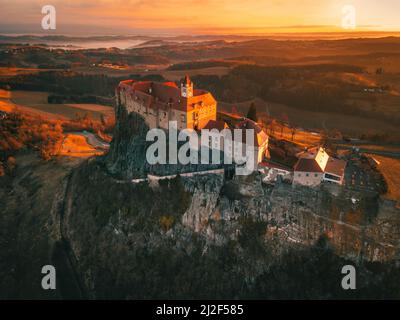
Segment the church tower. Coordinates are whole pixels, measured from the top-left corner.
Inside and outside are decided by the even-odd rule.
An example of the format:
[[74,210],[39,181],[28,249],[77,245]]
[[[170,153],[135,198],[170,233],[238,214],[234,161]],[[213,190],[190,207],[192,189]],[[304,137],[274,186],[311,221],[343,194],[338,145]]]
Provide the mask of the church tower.
[[186,98],[190,98],[193,97],[193,84],[190,79],[189,76],[186,75],[182,83],[181,84],[181,96]]

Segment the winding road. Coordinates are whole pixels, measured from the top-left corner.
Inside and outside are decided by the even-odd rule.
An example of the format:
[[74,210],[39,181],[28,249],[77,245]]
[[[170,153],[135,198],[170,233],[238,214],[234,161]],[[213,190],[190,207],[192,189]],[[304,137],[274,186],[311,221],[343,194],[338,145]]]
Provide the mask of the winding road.
[[72,134],[77,135],[84,136],[89,144],[96,148],[106,150],[108,150],[110,146],[110,144],[102,140],[96,135],[90,132],[86,131],[81,131],[83,132],[69,132]]

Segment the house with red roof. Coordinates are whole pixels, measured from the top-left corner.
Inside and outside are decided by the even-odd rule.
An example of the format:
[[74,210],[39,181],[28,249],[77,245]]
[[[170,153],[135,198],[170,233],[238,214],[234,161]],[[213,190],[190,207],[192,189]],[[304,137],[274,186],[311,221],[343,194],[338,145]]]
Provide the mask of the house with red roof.
[[294,167],[293,180],[293,184],[296,184],[308,186],[315,186],[319,185],[324,181],[335,183],[342,185],[344,182],[344,176],[346,165],[346,161],[334,158],[328,155],[325,149],[320,147],[320,148],[304,152],[301,153],[297,162]]
[[260,163],[258,167],[258,171],[263,175],[263,182],[268,183],[275,183],[278,179],[279,175],[283,180],[292,182],[293,180],[293,168],[285,165],[274,162],[270,160],[264,160],[264,161]]

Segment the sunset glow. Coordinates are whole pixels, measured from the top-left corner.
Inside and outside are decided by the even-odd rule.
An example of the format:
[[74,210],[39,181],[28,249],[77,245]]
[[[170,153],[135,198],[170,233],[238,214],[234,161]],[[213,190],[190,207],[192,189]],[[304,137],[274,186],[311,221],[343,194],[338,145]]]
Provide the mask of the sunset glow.
[[[295,2],[284,0],[263,1],[255,0],[234,1],[220,0],[191,0],[183,1],[179,0],[161,1],[132,0],[70,1],[53,0],[49,2],[57,8],[58,32],[66,32],[71,31],[82,33],[96,30],[100,33],[106,29],[111,33],[123,33],[139,31],[154,32],[167,31],[173,31],[203,33],[271,33],[294,32],[332,32],[341,31],[342,9],[344,5],[354,5],[357,13],[357,31],[400,31],[400,25],[398,15],[400,8],[400,2],[396,0],[383,0],[378,2],[371,0],[304,0]],[[32,0],[0,0],[0,32],[24,32],[35,31],[35,25],[40,23],[41,16],[41,7],[50,1]]]

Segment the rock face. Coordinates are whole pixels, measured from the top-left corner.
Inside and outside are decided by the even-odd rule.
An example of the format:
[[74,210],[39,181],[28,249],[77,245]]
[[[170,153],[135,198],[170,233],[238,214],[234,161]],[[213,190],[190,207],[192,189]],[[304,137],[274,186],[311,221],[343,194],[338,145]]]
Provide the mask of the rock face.
[[[399,212],[391,203],[383,201],[372,195],[362,197],[331,186],[315,189],[293,187],[287,184],[264,185],[258,174],[226,181],[222,175],[207,175],[158,181],[158,186],[145,182],[137,184],[115,180],[107,174],[101,163],[94,161],[74,172],[65,201],[65,210],[63,214],[64,234],[76,259],[77,268],[87,291],[93,297],[139,298],[172,297],[176,298],[197,297],[195,288],[188,296],[180,296],[173,293],[162,295],[146,287],[152,283],[154,287],[185,286],[178,281],[191,281],[197,284],[196,272],[206,272],[208,266],[229,259],[229,268],[221,266],[221,270],[237,281],[245,281],[244,287],[253,290],[258,278],[264,274],[289,252],[302,252],[303,248],[312,248],[324,237],[335,254],[356,263],[361,260],[390,263],[398,260],[400,223]],[[335,273],[341,267],[333,263],[330,267]],[[170,276],[172,283],[165,283],[162,279]],[[137,297],[132,288],[139,288]],[[182,264],[189,264],[182,272]],[[224,287],[231,280],[224,279]],[[142,273],[149,271],[147,277]]]
[[149,144],[150,143],[146,143],[146,135],[149,129],[144,120],[141,116],[135,113],[128,114],[125,108],[117,104],[115,113],[116,115],[116,126],[114,131],[114,135],[106,161],[109,171],[130,180],[134,177],[143,177],[149,169],[146,165],[146,150]]
[[266,238],[278,238],[283,245],[297,244],[312,245],[322,236],[326,236],[338,254],[354,260],[363,259],[374,261],[386,261],[399,258],[400,240],[400,213],[393,202],[381,199],[374,195],[363,195],[346,190],[334,185],[328,185],[315,189],[304,187],[296,187],[283,183],[278,183],[273,186],[263,186],[258,175],[250,177],[238,177],[224,184],[221,179],[209,177],[207,182],[198,180],[195,188],[192,181],[188,183],[193,193],[191,206],[185,213],[182,221],[184,225],[197,232],[202,232],[210,239],[221,239],[213,227],[218,220],[226,220],[225,227],[231,235],[235,235],[235,230],[240,230],[238,223],[241,217],[251,217],[256,220],[267,222]]
[[[244,217],[250,217],[255,220],[269,223],[265,236],[281,240],[285,244],[297,244],[312,245],[323,235],[328,238],[338,254],[354,259],[363,259],[378,261],[397,259],[400,242],[400,210],[390,201],[380,199],[376,194],[362,194],[333,185],[324,185],[318,188],[296,187],[280,182],[273,186],[262,185],[261,177],[258,173],[245,177],[238,176],[227,182],[222,175],[208,175],[182,179],[185,187],[192,196],[190,205],[182,217],[181,222],[183,226],[197,233],[203,234],[208,241],[214,240],[218,243],[223,243],[237,236],[240,231],[239,221]],[[171,166],[166,165],[150,166],[146,163],[145,154],[148,144],[145,138],[148,128],[143,118],[134,112],[128,115],[123,106],[116,106],[117,125],[111,149],[105,160],[108,170],[126,180],[139,176],[145,176],[148,172],[163,175],[196,170],[200,168],[179,165]],[[219,228],[223,220],[224,229]]]
[[[109,172],[118,176],[124,179],[143,178],[149,173],[159,175],[172,175],[180,173],[209,170],[222,167],[218,165],[212,165],[192,164],[188,165],[174,164],[150,165],[146,159],[146,149],[154,142],[150,141],[146,141],[146,136],[149,130],[149,128],[142,116],[136,113],[132,112],[128,114],[127,110],[121,105],[116,105],[116,126],[112,143],[111,142],[110,150],[106,158],[106,162]],[[169,138],[167,133],[166,140],[167,156],[168,154],[168,144]],[[182,141],[178,146],[184,144]]]
[[[299,252],[305,248],[312,248],[324,239],[336,256],[354,261],[374,261],[391,263],[398,260],[400,245],[400,212],[393,203],[381,199],[375,194],[361,194],[333,185],[323,185],[317,188],[295,186],[279,181],[273,185],[263,184],[261,175],[257,172],[249,176],[237,176],[229,180],[222,174],[212,174],[161,180],[154,182],[132,183],[130,179],[152,172],[160,174],[171,174],[178,169],[189,170],[177,167],[149,167],[145,160],[146,141],[145,136],[148,129],[140,116],[133,114],[127,115],[122,108],[117,107],[117,125],[110,152],[104,159],[93,160],[76,170],[71,177],[62,221],[65,238],[74,254],[78,271],[87,290],[93,297],[142,298],[172,297],[177,298],[200,297],[203,292],[207,298],[218,297],[237,297],[234,293],[225,296],[226,290],[240,291],[240,297],[254,291],[258,278],[263,276],[291,250]],[[204,273],[214,286],[208,294],[201,285]],[[336,274],[339,266],[327,258],[328,267]],[[223,263],[209,274],[209,267]],[[189,291],[185,291],[188,280],[192,284]],[[173,293],[167,290],[179,290]]]

